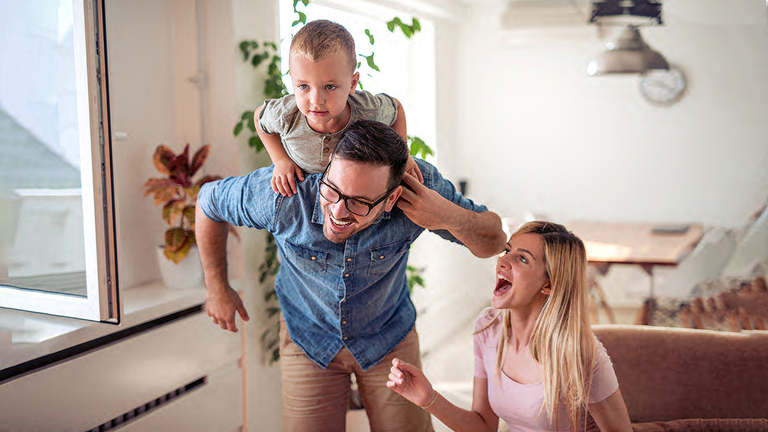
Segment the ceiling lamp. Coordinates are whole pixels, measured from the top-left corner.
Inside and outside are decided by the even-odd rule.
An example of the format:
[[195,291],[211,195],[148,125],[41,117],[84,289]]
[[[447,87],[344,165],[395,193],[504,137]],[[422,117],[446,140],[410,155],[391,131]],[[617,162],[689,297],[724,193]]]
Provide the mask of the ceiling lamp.
[[657,69],[669,70],[669,65],[662,55],[650,48],[640,36],[639,25],[661,24],[661,0],[592,0],[592,9],[589,23],[597,24],[599,28],[603,25],[620,25],[624,27],[616,40],[606,43],[606,51],[596,56],[588,65],[587,70],[588,75],[597,75],[617,73],[628,74],[640,74]]
[[637,73],[644,73],[650,70],[659,69],[669,70],[669,65],[663,56],[649,47],[643,40],[637,27],[633,25],[627,25],[619,35],[617,39],[606,44],[607,50],[591,60],[587,68],[588,75],[598,75],[616,73],[630,74]]

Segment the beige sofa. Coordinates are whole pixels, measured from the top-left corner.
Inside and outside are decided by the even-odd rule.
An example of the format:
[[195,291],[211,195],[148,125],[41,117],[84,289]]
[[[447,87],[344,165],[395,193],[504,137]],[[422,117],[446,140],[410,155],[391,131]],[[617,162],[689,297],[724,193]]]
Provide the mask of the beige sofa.
[[593,330],[611,357],[635,431],[675,430],[680,431],[732,430],[741,431],[768,431],[768,331],[727,332],[663,327],[623,325],[594,325]]

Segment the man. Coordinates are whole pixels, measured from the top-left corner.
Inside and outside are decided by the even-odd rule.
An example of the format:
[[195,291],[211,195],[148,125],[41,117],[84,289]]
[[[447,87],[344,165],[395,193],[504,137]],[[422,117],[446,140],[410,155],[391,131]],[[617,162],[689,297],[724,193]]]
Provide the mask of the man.
[[409,296],[406,269],[409,246],[426,228],[451,241],[460,241],[478,257],[489,257],[501,251],[506,241],[498,216],[462,197],[434,166],[418,160],[425,184],[403,172],[408,158],[407,145],[392,128],[374,121],[357,121],[345,131],[324,173],[311,175],[298,185],[298,194],[286,198],[271,189],[272,168],[264,168],[247,175],[206,184],[199,193],[196,222],[196,234],[208,289],[206,309],[215,324],[236,332],[235,311],[245,320],[249,318],[237,293],[229,286],[226,275],[227,222],[270,231],[275,237],[282,259],[275,286],[282,313],[280,342],[283,389],[283,425],[285,430],[343,430],[350,388],[350,373],[355,373],[363,402],[375,430],[431,430],[430,415],[385,387],[392,357],[397,357],[414,364],[420,364],[418,337],[414,328],[416,313]]

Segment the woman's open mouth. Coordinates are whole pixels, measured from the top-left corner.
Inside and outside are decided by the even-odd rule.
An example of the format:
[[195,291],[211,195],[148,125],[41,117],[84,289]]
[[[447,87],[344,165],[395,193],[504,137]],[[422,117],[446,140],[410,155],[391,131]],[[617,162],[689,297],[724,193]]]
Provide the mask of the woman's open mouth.
[[497,275],[497,283],[493,293],[495,297],[496,296],[500,296],[504,294],[512,288],[511,282],[501,275]]

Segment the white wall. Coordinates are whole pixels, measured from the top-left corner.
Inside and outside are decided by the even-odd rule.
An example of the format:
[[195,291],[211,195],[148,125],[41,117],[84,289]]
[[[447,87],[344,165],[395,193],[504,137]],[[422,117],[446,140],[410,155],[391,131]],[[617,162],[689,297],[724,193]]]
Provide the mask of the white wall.
[[672,0],[664,2],[665,26],[642,28],[646,41],[686,73],[690,86],[681,100],[671,107],[653,107],[639,97],[637,76],[588,77],[584,72],[589,59],[604,48],[593,27],[558,29],[524,33],[501,29],[500,18],[506,3],[498,0],[478,0],[469,5],[469,16],[462,26],[459,67],[458,143],[450,154],[458,161],[474,195],[505,215],[520,215],[527,211],[543,212],[558,220],[580,219],[685,222],[738,226],[768,197],[768,122],[768,41],[766,37],[764,7],[761,0]]
[[[269,159],[255,157],[247,145],[232,137],[232,129],[241,112],[256,106],[258,82],[250,67],[242,63],[236,43],[245,38],[277,40],[277,2],[238,0],[107,0],[107,34],[118,234],[117,238],[120,284],[123,289],[160,278],[154,248],[161,243],[166,226],[161,219],[161,209],[153,204],[151,197],[144,197],[142,185],[148,178],[160,176],[152,165],[152,155],[158,143],[164,143],[179,152],[188,141],[192,152],[206,142],[212,145],[208,161],[203,169],[203,174],[226,176],[239,174],[261,165]],[[229,263],[232,277],[240,277],[237,287],[244,291],[246,305],[253,319],[248,325],[245,351],[248,357],[250,403],[249,404],[250,430],[280,430],[280,371],[263,365],[260,338],[263,328],[262,288],[254,282],[263,247],[263,233],[241,230],[243,244],[229,238]]]
[[[503,29],[501,21],[507,2],[502,0],[477,0],[463,4],[465,10],[437,22],[437,121],[439,168],[452,180],[468,179],[469,196],[504,216],[520,219],[533,211],[563,222],[573,219],[620,221],[689,222],[739,227],[768,197],[768,48],[763,0],[669,0],[664,2],[665,26],[641,29],[647,42],[687,75],[689,86],[679,103],[669,107],[650,106],[638,93],[638,76],[587,77],[585,70],[590,58],[604,48],[595,27],[585,24],[556,28]],[[425,269],[426,288],[413,295],[421,314],[418,322],[423,350],[433,350],[491,301],[494,259],[478,260],[462,248],[446,247],[442,241],[424,235],[413,247],[412,263]],[[619,289],[611,302],[634,304],[648,288],[648,277],[639,269],[628,268],[608,274],[615,285],[636,294],[626,299]]]

